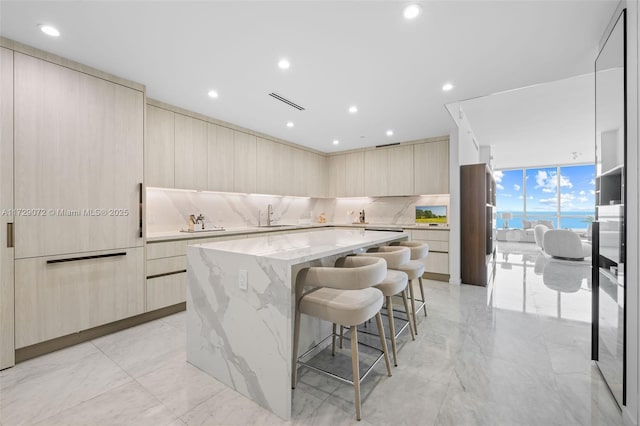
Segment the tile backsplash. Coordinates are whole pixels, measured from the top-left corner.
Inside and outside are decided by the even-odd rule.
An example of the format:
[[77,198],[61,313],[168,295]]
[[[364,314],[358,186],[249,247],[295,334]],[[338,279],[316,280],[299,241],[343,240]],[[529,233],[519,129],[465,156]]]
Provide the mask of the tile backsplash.
[[187,217],[191,214],[204,214],[206,225],[219,226],[227,228],[254,226],[258,225],[258,213],[261,212],[261,223],[265,224],[267,205],[272,204],[274,213],[272,217],[276,224],[316,223],[320,214],[324,212],[328,223],[345,224],[357,221],[359,211],[365,209],[366,221],[371,224],[390,224],[402,225],[415,223],[415,205],[445,205],[449,208],[449,194],[396,197],[321,198],[314,198],[279,196],[270,196],[154,188],[147,188],[146,197],[146,227],[148,233],[172,231],[177,231],[187,226]]

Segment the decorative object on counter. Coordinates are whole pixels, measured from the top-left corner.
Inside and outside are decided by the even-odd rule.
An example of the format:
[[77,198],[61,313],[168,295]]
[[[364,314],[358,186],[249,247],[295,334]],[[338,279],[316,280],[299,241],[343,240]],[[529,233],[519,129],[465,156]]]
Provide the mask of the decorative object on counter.
[[197,217],[193,214],[188,216],[188,225],[187,229],[182,228],[180,232],[200,232],[219,231],[223,231],[226,229],[222,227],[211,227],[205,228],[205,218],[201,213]]
[[324,212],[323,212],[319,215],[318,222],[319,223],[326,223],[326,216]]
[[364,224],[366,223],[365,218],[365,211],[364,209],[360,212],[359,217],[359,223]]

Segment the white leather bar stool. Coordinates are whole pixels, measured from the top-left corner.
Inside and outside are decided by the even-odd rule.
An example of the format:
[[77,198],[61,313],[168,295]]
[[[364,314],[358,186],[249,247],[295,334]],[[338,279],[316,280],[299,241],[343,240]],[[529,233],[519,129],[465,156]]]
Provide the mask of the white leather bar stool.
[[[411,334],[412,340],[415,340],[414,327],[411,323],[412,322],[406,292],[408,281],[407,273],[396,270],[401,266],[409,262],[411,253],[409,247],[393,246],[384,246],[370,249],[365,253],[359,254],[359,256],[364,256],[375,257],[385,259],[387,266],[387,274],[385,279],[374,287],[380,289],[385,296],[389,322],[389,331],[392,348],[393,357],[395,366],[398,366],[397,355],[396,339],[408,325]],[[396,295],[402,296],[408,323],[403,328],[396,333],[395,329],[392,299]]]
[[[405,241],[391,243],[391,246],[399,246],[408,247],[411,252],[411,261],[399,266],[397,270],[407,273],[409,281],[409,290],[411,299],[413,318],[413,324],[415,328],[415,334],[418,334],[417,327],[417,318],[416,314],[420,309],[424,309],[424,315],[427,316],[426,299],[423,285],[422,276],[424,274],[425,268],[423,261],[428,256],[428,244],[419,242]],[[422,303],[416,308],[416,300],[412,283],[414,279],[418,279],[422,300],[418,300]]]
[[[388,375],[391,376],[391,369],[380,311],[383,304],[383,294],[379,289],[372,287],[383,281],[387,273],[387,264],[382,258],[351,256],[338,259],[335,267],[312,267],[301,270],[296,279],[296,305],[294,325],[292,388],[295,388],[297,379],[297,365],[300,364],[319,372],[354,385],[356,416],[359,421],[361,416],[360,383],[373,368],[380,358],[384,357]],[[335,353],[336,324],[351,327],[351,352],[352,358],[353,380],[349,380],[299,361],[298,352],[301,313],[334,323],[332,334],[333,342],[332,349]],[[382,354],[364,375],[360,378],[357,326],[374,317],[375,315],[382,347]],[[304,286],[316,287],[303,294]],[[312,351],[315,347],[304,353],[301,358]]]

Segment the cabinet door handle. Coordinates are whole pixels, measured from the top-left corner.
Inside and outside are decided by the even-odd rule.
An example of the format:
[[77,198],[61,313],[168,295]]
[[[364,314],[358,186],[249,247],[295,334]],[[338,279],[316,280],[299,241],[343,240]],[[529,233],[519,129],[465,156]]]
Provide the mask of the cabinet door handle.
[[143,238],[143,183],[139,183],[138,185],[139,189],[139,238]]
[[117,253],[113,253],[97,255],[85,256],[69,258],[57,259],[47,260],[46,263],[51,264],[69,262],[87,260],[105,258],[122,256],[126,256],[127,252],[119,252]]
[[7,248],[13,248],[14,246],[14,224],[12,223],[7,223]]
[[188,271],[185,269],[181,270],[175,271],[170,272],[157,274],[153,275],[147,276],[147,279],[150,279],[162,277],[172,275],[184,273],[185,273]]

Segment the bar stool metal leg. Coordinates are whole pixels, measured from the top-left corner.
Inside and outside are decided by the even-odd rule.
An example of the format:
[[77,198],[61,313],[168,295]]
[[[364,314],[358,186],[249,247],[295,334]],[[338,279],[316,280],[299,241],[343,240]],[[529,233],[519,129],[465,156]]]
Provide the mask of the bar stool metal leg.
[[[333,323],[332,330],[332,356],[335,356],[336,342],[336,337],[337,327],[336,323]],[[342,331],[342,327],[341,325],[341,329]]]
[[425,318],[427,315],[427,310],[425,294],[424,290],[422,277],[419,277],[419,285],[422,299]]
[[354,401],[355,401],[356,415],[357,420],[361,420],[361,410],[359,370],[358,338],[357,333],[357,326],[350,326],[351,332],[351,348],[353,376],[353,380],[355,396]]
[[301,312],[296,308],[294,319],[294,338],[293,347],[292,372],[292,389],[296,389],[297,377],[297,365],[299,346],[300,322]]
[[386,366],[388,374],[388,378],[392,376],[391,370],[390,359],[387,348],[382,319],[380,312],[376,313],[376,320],[382,348],[384,356]]
[[389,323],[390,337],[392,346],[392,350],[394,362],[394,366],[398,366],[397,359],[397,351],[396,344],[395,329],[393,313],[393,308],[391,296],[386,296],[386,306],[388,314]]
[[407,317],[407,321],[409,322],[409,327],[412,339],[413,340],[415,340],[414,324],[413,324],[410,312],[406,291],[401,291],[404,306]]
[[415,312],[416,310],[415,302],[415,298],[413,284],[413,280],[409,280],[408,286],[409,288],[409,292],[411,300],[411,314],[412,314],[415,333],[416,335],[418,334],[417,325],[417,317]]

